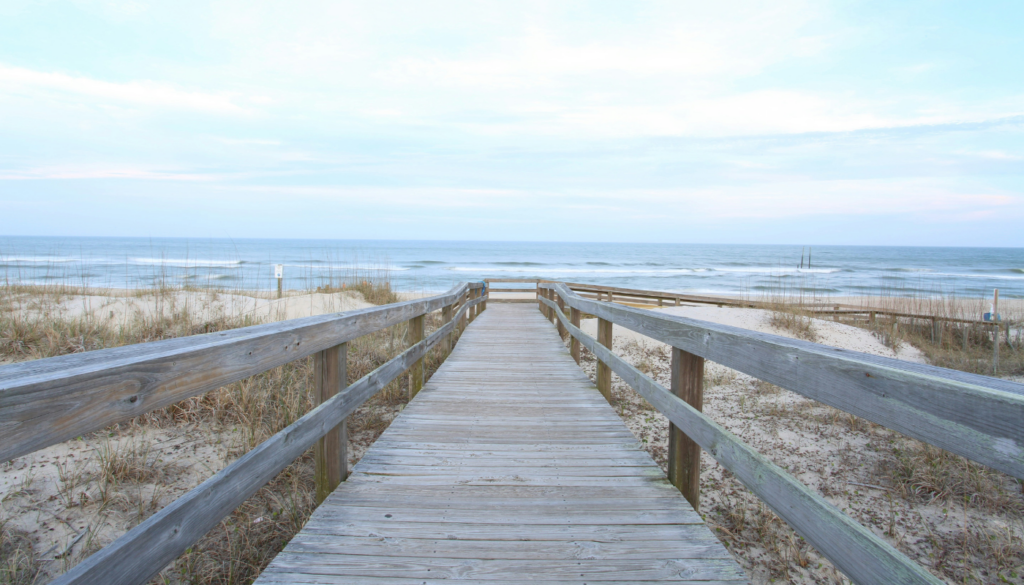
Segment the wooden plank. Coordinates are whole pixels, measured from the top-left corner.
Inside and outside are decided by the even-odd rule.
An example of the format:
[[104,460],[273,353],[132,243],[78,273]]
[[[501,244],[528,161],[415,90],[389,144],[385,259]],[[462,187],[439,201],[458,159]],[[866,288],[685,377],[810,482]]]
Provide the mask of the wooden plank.
[[[346,423],[343,419],[339,424],[329,431],[316,442],[314,451],[315,471],[315,485],[316,501],[318,505],[324,501],[348,475],[347,462],[347,432]],[[347,343],[316,353],[314,368],[315,384],[314,394],[317,405],[327,401],[347,386]]]
[[212,390],[434,310],[455,301],[470,285],[463,284],[442,295],[383,306],[236,329],[228,331],[153,342],[0,366],[0,461],[5,461]]
[[713,323],[580,299],[567,289],[563,292],[569,305],[654,339],[766,381],[1007,473],[1024,480],[1024,393],[1024,384],[925,365],[901,361]]
[[546,316],[522,305],[495,305],[467,328],[455,350],[357,464],[351,476],[314,513],[305,526],[259,578],[256,583],[358,582],[367,579],[391,583],[414,578],[427,582],[438,576],[480,583],[543,582],[553,580],[619,582],[746,582],[742,571],[633,436],[574,361]]
[[[669,481],[678,488],[694,509],[699,511],[700,479],[700,461],[701,453],[700,446],[670,422],[669,433],[668,472]],[[677,348],[672,348],[671,365],[671,392],[698,411],[702,411],[703,397],[704,359]]]
[[744,579],[744,574],[732,559],[669,559],[619,560],[603,559],[598,563],[585,563],[578,559],[546,560],[461,559],[418,557],[401,557],[358,555],[327,555],[292,552],[287,548],[273,560],[263,574],[310,575],[336,575],[397,578],[474,579],[503,581],[523,579],[524,574],[536,574],[551,578],[572,578],[579,582],[590,581],[620,580],[641,581],[677,580]]
[[577,328],[569,326],[570,333],[579,336],[581,342],[600,359],[607,362],[618,375],[731,472],[805,539],[856,583],[897,583],[938,585],[941,581],[842,512],[713,421],[661,386]]
[[57,584],[136,584],[146,582],[218,523],[228,514],[299,456],[314,442],[340,423],[363,402],[403,373],[448,334],[453,324],[448,324],[434,332],[429,338],[410,348],[338,393],[192,490],[53,581]]

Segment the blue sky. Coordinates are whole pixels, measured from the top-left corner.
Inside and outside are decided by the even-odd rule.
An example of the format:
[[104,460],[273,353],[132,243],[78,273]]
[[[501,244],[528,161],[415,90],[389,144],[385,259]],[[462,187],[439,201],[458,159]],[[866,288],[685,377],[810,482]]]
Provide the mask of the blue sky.
[[0,3],[0,234],[256,237],[1024,246],[1024,3],[1016,2],[592,2],[189,1],[10,0]]

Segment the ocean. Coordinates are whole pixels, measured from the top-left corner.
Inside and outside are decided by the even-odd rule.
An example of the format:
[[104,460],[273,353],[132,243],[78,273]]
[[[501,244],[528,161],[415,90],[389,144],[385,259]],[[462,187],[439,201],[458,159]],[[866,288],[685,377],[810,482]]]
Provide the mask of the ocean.
[[497,278],[537,278],[676,292],[758,295],[777,288],[823,295],[953,295],[989,297],[997,287],[1001,297],[1024,298],[1024,249],[932,247],[683,244],[417,241],[44,237],[0,237],[0,275],[7,283],[84,285],[94,287],[129,288],[184,285],[230,289],[275,289],[274,264],[283,264],[285,289],[309,289],[351,278],[388,278],[398,291],[444,291],[457,282]]

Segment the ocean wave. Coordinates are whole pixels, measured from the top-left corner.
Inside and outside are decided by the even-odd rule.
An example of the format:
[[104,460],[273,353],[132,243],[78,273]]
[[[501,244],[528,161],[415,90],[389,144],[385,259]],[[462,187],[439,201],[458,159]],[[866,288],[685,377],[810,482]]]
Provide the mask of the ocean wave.
[[0,261],[7,263],[62,263],[75,262],[79,258],[67,257],[39,256],[16,256],[14,257],[0,257]]
[[210,267],[233,268],[241,266],[244,262],[240,260],[216,260],[194,259],[177,259],[155,258],[130,258],[129,261],[134,264],[145,265],[163,265],[187,267]]
[[844,269],[834,268],[820,268],[816,269],[810,268],[806,269],[796,268],[771,268],[759,267],[729,268],[716,267],[711,269],[717,272],[738,273],[769,274],[769,275],[780,274],[831,274],[841,272]]
[[[310,269],[320,271],[345,271],[382,272],[406,271],[410,269],[409,267],[398,267],[390,266],[384,267],[373,265],[332,264],[284,264],[284,268],[295,268]],[[277,263],[272,263],[268,266],[272,266]]]
[[468,267],[451,267],[446,270],[461,272],[496,273],[551,274],[623,274],[627,275],[634,274],[677,274],[694,273],[693,269],[610,269],[596,268],[592,269],[582,268],[530,268],[526,267],[520,268]]

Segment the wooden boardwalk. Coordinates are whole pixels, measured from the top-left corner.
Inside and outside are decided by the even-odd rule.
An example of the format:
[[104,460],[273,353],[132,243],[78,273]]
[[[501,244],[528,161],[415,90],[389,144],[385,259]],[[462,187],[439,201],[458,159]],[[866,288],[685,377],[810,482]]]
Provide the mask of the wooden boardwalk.
[[745,574],[633,436],[570,356],[553,327],[533,305],[492,305],[468,327],[453,352],[417,396],[356,465],[351,476],[317,509],[307,524],[259,577],[257,584],[426,583],[455,579],[470,583],[635,583],[653,581],[681,583],[746,583]]

